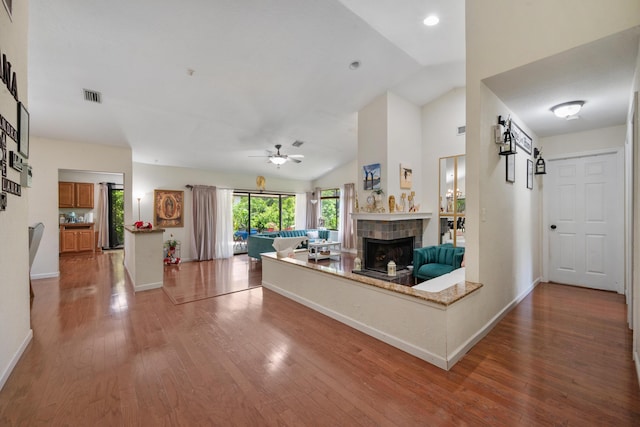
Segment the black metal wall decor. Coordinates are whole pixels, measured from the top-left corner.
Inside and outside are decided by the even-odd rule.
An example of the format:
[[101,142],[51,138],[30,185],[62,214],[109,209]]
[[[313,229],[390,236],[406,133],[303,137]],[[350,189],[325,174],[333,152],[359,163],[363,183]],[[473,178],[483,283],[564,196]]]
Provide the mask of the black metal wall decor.
[[6,135],[4,131],[0,131],[0,168],[2,172],[2,177],[6,177],[7,175],[6,164]]
[[6,54],[2,54],[2,68],[0,71],[0,78],[2,82],[6,87],[12,95],[16,101],[19,101],[18,94],[18,89],[17,76],[15,72],[11,70],[12,66],[11,62],[7,59]]
[[18,196],[21,196],[21,185],[15,182],[3,177],[2,180],[2,191]]
[[17,131],[5,118],[5,117],[0,114],[0,130],[4,132],[13,140],[17,142]]

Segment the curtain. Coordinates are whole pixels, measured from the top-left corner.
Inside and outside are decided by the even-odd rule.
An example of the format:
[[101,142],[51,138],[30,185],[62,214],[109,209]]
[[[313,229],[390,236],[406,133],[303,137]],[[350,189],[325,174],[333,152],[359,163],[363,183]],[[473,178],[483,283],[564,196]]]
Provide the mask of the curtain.
[[355,183],[346,183],[343,187],[340,193],[340,210],[339,239],[344,249],[356,249],[356,222],[353,220],[351,215],[353,212],[355,201]]
[[215,258],[215,247],[216,231],[215,227],[216,219],[216,187],[195,185],[193,188],[192,208],[193,214],[193,241],[195,257],[198,261],[209,260]]
[[[321,190],[318,186],[313,193],[307,192],[307,215],[306,217],[307,221],[306,227],[310,229],[314,229],[318,227],[318,218],[320,217],[321,207]],[[316,201],[316,203],[311,203],[312,199]]]
[[233,190],[229,189],[217,189],[216,197],[215,246],[215,258],[228,258],[232,257],[234,253],[233,248]]
[[99,193],[97,215],[97,224],[99,233],[98,237],[99,241],[99,246],[102,248],[110,248],[109,233],[109,213],[108,192],[108,188],[107,184],[101,183],[99,185]]

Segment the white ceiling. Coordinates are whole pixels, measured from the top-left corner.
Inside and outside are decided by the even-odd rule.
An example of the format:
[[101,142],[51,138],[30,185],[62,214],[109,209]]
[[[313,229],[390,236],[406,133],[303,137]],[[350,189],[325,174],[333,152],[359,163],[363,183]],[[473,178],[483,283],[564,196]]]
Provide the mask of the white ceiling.
[[[484,80],[485,84],[540,137],[551,136],[625,124],[630,100],[631,89],[640,39],[640,26],[497,75]],[[586,101],[577,121],[560,119],[551,114],[550,108],[558,104],[576,100]]]
[[[354,159],[357,151],[357,111],[388,89],[421,106],[451,89],[465,85],[464,0],[403,0],[400,8],[396,0],[266,0],[256,1],[186,0],[175,2],[154,0],[70,1],[31,0],[29,32],[29,105],[32,135],[73,141],[131,146],[135,162],[199,168],[310,180]],[[513,73],[486,82],[537,132],[544,127],[526,107],[522,82],[535,81],[535,75]],[[278,169],[261,157],[276,144],[283,144],[282,154],[304,154],[303,163],[288,163]],[[83,88],[102,92],[103,104],[91,104],[83,100]],[[437,27],[424,27],[422,19],[433,12],[442,19]],[[348,67],[354,59],[362,63],[356,72]],[[547,111],[550,100],[535,99]],[[290,146],[297,139],[305,142],[300,148]]]

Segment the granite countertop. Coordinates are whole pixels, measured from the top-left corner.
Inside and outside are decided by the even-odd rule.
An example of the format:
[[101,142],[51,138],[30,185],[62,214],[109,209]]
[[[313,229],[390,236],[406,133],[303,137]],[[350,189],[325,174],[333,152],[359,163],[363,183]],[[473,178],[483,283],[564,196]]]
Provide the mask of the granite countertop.
[[393,283],[354,273],[341,271],[333,268],[304,261],[300,261],[293,258],[278,258],[275,252],[273,253],[264,253],[260,255],[279,261],[298,265],[302,267],[316,270],[320,272],[352,280],[357,282],[407,295],[447,307],[448,306],[480,289],[483,285],[479,283],[464,281],[438,292],[430,292],[414,289],[408,286]]
[[126,230],[132,233],[149,233],[164,232],[164,229],[160,228],[146,229],[138,229],[134,226],[128,226],[128,225],[124,227],[125,229]]

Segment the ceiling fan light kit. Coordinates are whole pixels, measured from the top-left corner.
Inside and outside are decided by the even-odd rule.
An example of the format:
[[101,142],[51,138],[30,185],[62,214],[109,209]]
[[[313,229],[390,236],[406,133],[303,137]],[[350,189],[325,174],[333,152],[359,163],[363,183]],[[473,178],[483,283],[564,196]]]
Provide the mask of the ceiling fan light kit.
[[[302,159],[305,155],[293,155],[281,154],[280,150],[283,146],[280,144],[275,145],[276,150],[276,154],[269,154],[265,156],[249,156],[252,157],[268,157],[268,162],[277,165],[278,168],[286,162],[291,161],[297,163],[301,163]],[[296,141],[293,145],[299,147],[303,143],[300,141]],[[295,144],[298,143],[298,145]]]

